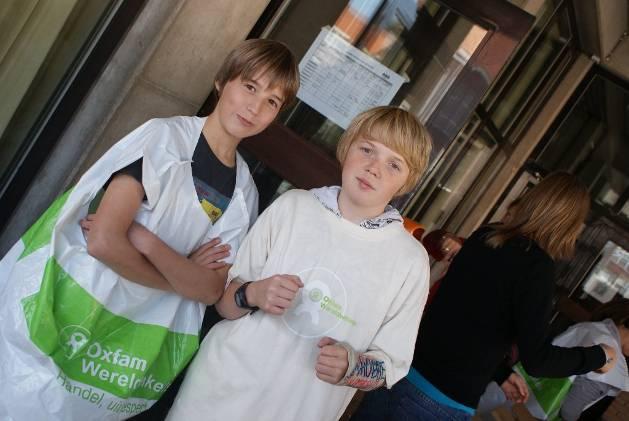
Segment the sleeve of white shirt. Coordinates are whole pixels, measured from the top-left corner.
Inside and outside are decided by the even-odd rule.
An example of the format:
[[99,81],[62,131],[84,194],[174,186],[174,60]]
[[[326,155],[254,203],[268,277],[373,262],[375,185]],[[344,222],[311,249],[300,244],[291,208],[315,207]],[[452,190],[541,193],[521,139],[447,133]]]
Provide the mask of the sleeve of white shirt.
[[272,240],[273,234],[271,230],[276,224],[272,221],[281,198],[278,198],[275,202],[264,211],[257,219],[253,226],[249,231],[239,248],[233,264],[228,273],[228,279],[226,284],[226,288],[234,278],[238,278],[243,282],[259,280],[263,269],[266,263],[272,244]]
[[386,387],[390,388],[398,381],[407,375],[412,361],[415,343],[418,332],[419,324],[428,295],[429,281],[429,266],[427,256],[416,259],[416,263],[410,266],[410,270],[402,287],[398,293],[387,313],[386,317],[368,349],[366,355],[383,361],[385,365]]

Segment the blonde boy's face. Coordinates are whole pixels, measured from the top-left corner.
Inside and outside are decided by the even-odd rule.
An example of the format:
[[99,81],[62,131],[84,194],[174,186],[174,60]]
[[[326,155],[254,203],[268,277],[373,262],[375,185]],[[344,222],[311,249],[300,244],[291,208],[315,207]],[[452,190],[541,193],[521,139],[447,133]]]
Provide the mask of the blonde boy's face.
[[354,204],[367,208],[384,208],[405,184],[410,172],[408,165],[403,157],[383,144],[375,140],[360,135],[349,147],[342,169],[342,188]]
[[274,120],[281,108],[284,100],[283,91],[277,86],[271,87],[269,75],[261,74],[254,77],[250,80],[239,77],[227,82],[223,87],[217,86],[220,95],[215,111],[226,134],[238,140],[260,133]]

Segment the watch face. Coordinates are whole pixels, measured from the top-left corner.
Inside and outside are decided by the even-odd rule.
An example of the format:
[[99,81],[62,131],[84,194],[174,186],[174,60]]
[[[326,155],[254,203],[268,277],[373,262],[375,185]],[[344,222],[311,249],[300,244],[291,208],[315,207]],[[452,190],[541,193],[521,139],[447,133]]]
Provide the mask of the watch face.
[[254,310],[252,309],[256,309],[255,307],[251,307],[247,301],[246,294],[246,289],[249,283],[250,282],[247,282],[239,287],[236,291],[234,297],[236,305],[240,308]]
[[243,301],[244,291],[242,287],[242,286],[238,288],[235,294],[235,299],[236,305],[240,308],[245,308],[245,304]]

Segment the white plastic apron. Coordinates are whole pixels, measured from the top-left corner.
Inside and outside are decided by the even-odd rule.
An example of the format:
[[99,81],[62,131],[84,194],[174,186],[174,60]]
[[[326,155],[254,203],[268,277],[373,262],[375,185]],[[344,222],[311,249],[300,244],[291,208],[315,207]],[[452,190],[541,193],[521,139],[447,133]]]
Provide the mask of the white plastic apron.
[[198,334],[205,306],[171,293],[145,287],[122,278],[102,263],[88,255],[79,222],[87,213],[90,202],[114,172],[143,156],[143,183],[147,198],[135,218],[181,254],[187,254],[213,237],[219,237],[232,246],[231,260],[257,213],[257,193],[245,161],[238,155],[236,187],[231,202],[214,226],[198,202],[192,179],[190,161],[205,119],[190,117],[150,120],[118,142],[86,172],[74,188],[55,201],[0,262],[0,420],[46,419],[56,420],[123,419],[145,410],[155,402],[193,355],[198,346]]

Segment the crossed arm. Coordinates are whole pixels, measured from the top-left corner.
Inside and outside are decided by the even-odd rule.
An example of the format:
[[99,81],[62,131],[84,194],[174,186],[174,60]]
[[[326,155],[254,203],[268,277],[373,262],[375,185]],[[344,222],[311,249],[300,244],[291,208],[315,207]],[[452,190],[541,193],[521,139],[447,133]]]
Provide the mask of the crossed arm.
[[226,265],[205,266],[198,262],[205,262],[212,251],[218,259],[228,256],[228,249],[224,248],[218,250],[221,254],[216,254],[217,250],[212,250],[210,243],[200,248],[190,259],[177,253],[156,236],[133,221],[144,197],[143,186],[131,176],[121,173],[113,178],[106,191],[95,215],[89,216],[80,223],[86,235],[88,253],[104,263],[125,278],[146,286],[176,293],[186,298],[208,304],[214,304],[222,295],[227,269]]

